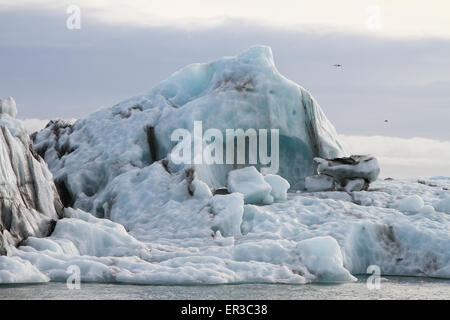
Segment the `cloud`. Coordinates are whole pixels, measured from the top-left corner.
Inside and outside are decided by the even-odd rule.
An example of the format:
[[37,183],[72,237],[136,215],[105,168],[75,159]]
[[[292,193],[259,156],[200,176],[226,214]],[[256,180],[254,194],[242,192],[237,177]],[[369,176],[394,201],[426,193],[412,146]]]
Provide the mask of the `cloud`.
[[30,134],[34,132],[39,131],[45,127],[49,121],[50,120],[36,119],[31,118],[29,119],[21,119],[22,122],[27,132]]
[[450,176],[450,141],[442,141],[417,137],[413,138],[403,138],[383,136],[359,136],[339,135],[340,140],[348,152],[352,154],[370,154],[375,156],[379,161],[381,172],[380,176],[384,178],[388,177],[397,178],[417,178],[435,176]]
[[[377,29],[379,34],[391,36],[441,36],[450,37],[450,30],[448,26],[448,13],[450,9],[450,4],[445,0],[434,0],[432,6],[421,0],[377,0],[348,0],[344,1],[324,0],[309,1],[295,0],[229,0],[225,1],[211,0],[191,0],[187,1],[173,0],[135,0],[131,1],[117,0],[78,0],[74,2],[70,0],[0,0],[0,10],[13,10],[38,8],[61,12],[74,3],[81,7],[83,16],[94,19],[103,23],[132,25],[142,27],[176,26],[189,29],[194,29],[221,25],[226,19],[243,19],[268,25],[296,29],[308,26],[320,27],[330,30],[343,30],[367,33]],[[368,28],[375,22],[379,23],[379,28]]]
[[[12,95],[17,101],[20,117],[52,119],[57,118],[84,117],[100,107],[109,107],[133,95],[150,89],[179,69],[190,63],[211,61],[224,56],[235,55],[254,44],[271,45],[277,67],[281,73],[310,91],[319,103],[339,133],[350,135],[375,135],[405,137],[419,136],[434,139],[450,140],[450,133],[448,129],[450,101],[450,39],[393,39],[338,32],[323,33],[288,29],[252,23],[241,19],[228,19],[220,26],[188,31],[172,27],[157,27],[137,28],[133,25],[105,24],[84,15],[81,30],[68,30],[65,24],[66,14],[65,10],[46,12],[23,9],[21,11],[0,11],[0,69],[4,76],[0,78],[1,95]],[[333,68],[334,63],[344,64],[343,68]]]

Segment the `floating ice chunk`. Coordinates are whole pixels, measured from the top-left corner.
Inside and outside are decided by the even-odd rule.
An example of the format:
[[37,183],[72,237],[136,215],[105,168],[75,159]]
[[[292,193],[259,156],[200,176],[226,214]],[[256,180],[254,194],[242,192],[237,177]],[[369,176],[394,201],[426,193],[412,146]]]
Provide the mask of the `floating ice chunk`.
[[241,228],[242,220],[244,209],[244,198],[242,194],[238,193],[233,193],[228,195],[217,195],[212,198],[210,203],[214,217],[212,228],[215,231],[219,230],[222,235],[226,237],[233,236],[241,236]]
[[308,271],[315,275],[317,277],[316,281],[323,282],[337,282],[356,281],[357,279],[353,276],[350,273],[343,265],[343,258],[339,244],[332,236],[324,236],[322,237],[316,237],[300,241],[298,244],[297,249],[300,255],[302,263],[307,267]]
[[312,175],[314,176],[310,176],[305,179],[305,189],[310,192],[329,191],[334,190],[335,186],[334,179],[331,177],[327,175]]
[[268,174],[264,176],[264,180],[272,187],[270,194],[273,198],[273,201],[278,202],[287,200],[287,192],[290,187],[290,185],[288,181],[280,176],[278,175]]
[[0,100],[0,115],[2,114],[6,114],[12,117],[12,118],[16,118],[17,114],[17,109],[15,100],[10,96],[8,98],[4,100],[5,101]]
[[6,256],[0,256],[0,284],[7,283],[9,284],[14,283],[34,283],[47,282],[51,279],[42,273],[34,266],[28,261],[24,260],[19,257],[13,256],[14,257]]
[[317,165],[317,170],[319,174],[326,174],[333,177],[337,182],[342,184],[345,180],[349,179],[360,178],[365,180],[370,183],[376,180],[380,172],[380,169],[376,158],[369,156],[361,156],[355,155],[350,157],[330,159],[313,158]]
[[404,213],[410,214],[419,213],[422,209],[424,206],[424,202],[422,198],[420,196],[416,195],[412,195],[398,201],[396,205],[397,208]]
[[255,167],[251,166],[240,169],[233,170],[228,173],[228,188],[231,193],[238,192],[244,194],[244,200],[246,204],[258,204],[263,203],[267,196],[271,193],[271,188],[270,184],[266,182],[263,175],[257,171]]
[[437,211],[444,212],[450,214],[450,197],[447,198],[442,200],[438,202],[434,205],[434,207]]

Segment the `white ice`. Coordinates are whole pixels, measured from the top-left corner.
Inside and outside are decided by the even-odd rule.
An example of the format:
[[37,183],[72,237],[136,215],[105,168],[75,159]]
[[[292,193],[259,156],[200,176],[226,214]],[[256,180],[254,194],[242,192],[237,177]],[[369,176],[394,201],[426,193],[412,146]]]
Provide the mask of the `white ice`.
[[5,101],[0,100],[0,114],[6,114],[13,118],[16,118],[17,114],[17,109],[15,100],[10,96],[9,97],[4,100]]
[[313,176],[306,177],[305,180],[305,188],[306,190],[311,192],[324,191],[329,191],[334,190],[335,186],[335,183],[333,178],[329,176],[325,175],[311,175]]
[[[281,76],[275,68],[269,47],[255,47],[236,57],[222,59],[208,64],[194,64],[179,71],[147,93],[131,98],[110,109],[101,110],[75,123],[72,127],[61,124],[43,130],[36,136],[35,145],[43,153],[56,179],[64,182],[76,208],[86,211],[66,209],[64,219],[58,221],[53,234],[46,238],[32,237],[19,248],[9,247],[7,259],[27,260],[41,273],[52,281],[67,281],[67,267],[74,265],[80,267],[82,281],[154,284],[278,283],[306,283],[314,281],[352,281],[354,275],[365,274],[368,266],[378,264],[383,275],[406,275],[450,278],[450,217],[448,210],[450,179],[443,177],[428,178],[424,183],[414,180],[373,181],[368,191],[350,191],[294,192],[304,185],[303,178],[313,174],[313,157],[329,158],[343,154],[333,129],[314,100],[305,90]],[[174,128],[191,128],[193,120],[203,120],[204,127],[231,128],[256,128],[279,127],[280,133],[280,173],[291,185],[285,201],[270,203],[269,197],[283,199],[287,183],[262,176],[255,169],[245,169],[250,173],[248,180],[233,174],[234,167],[178,166],[164,158],[173,146],[168,136]],[[211,196],[218,187],[228,187],[232,194]],[[236,182],[235,186],[226,185],[229,173]],[[423,202],[416,205],[419,196]]]
[[315,237],[303,240],[299,242],[296,249],[299,253],[300,259],[305,265],[311,273],[315,275],[317,281],[328,282],[339,282],[356,281],[356,278],[350,274],[348,270],[343,267],[343,258],[340,247],[336,240],[329,236],[323,236],[321,237]]
[[214,215],[212,229],[220,231],[221,235],[226,236],[241,236],[241,228],[242,220],[244,209],[244,196],[240,193],[233,193],[228,195],[218,195],[214,196],[211,200],[211,209]]
[[52,176],[44,160],[35,153],[32,148],[32,143],[21,121],[14,117],[17,111],[14,100],[10,97],[1,103],[0,126],[0,254],[3,254],[7,245],[16,245],[29,236],[45,236],[50,232],[53,220],[57,220],[62,208]]
[[270,184],[266,182],[265,178],[262,174],[258,172],[254,166],[251,166],[240,169],[233,170],[228,173],[228,181],[227,185],[230,192],[238,192],[244,195],[244,199],[245,203],[250,204],[262,204],[266,198],[271,192],[272,188]]
[[[156,170],[146,185],[137,185],[134,190],[115,191],[115,197],[119,202],[119,207],[112,206],[111,216],[121,213],[122,208],[129,208],[126,226],[131,237],[126,237],[122,228],[112,222],[95,218],[79,211],[58,222],[55,235],[44,239],[32,239],[18,249],[11,249],[10,255],[29,261],[42,273],[54,281],[66,281],[68,267],[74,264],[80,267],[83,281],[120,282],[150,284],[185,284],[267,282],[288,283],[354,281],[352,275],[365,274],[368,265],[378,265],[383,275],[403,275],[441,277],[450,278],[450,215],[441,211],[426,212],[422,209],[414,214],[397,206],[402,199],[420,194],[425,206],[434,206],[448,196],[447,180],[433,180],[445,187],[433,187],[421,184],[414,180],[375,181],[371,191],[341,192],[289,193],[287,201],[261,206],[243,203],[243,197],[238,193],[198,199],[189,195],[186,180],[169,175],[159,163],[148,167]],[[135,200],[145,196],[153,200],[151,207]],[[149,183],[157,177],[156,171],[163,175],[153,184]],[[173,193],[161,192],[164,188],[172,189]],[[146,255],[143,245],[150,250],[150,256]],[[80,225],[84,228],[73,228]]]
[[23,283],[34,283],[47,282],[51,279],[40,271],[28,261],[17,257],[0,256],[0,284]]
[[447,198],[436,202],[434,205],[434,208],[438,211],[450,214],[450,194]]
[[289,190],[290,186],[289,182],[285,179],[278,175],[268,174],[264,176],[265,183],[266,181],[271,187],[270,195],[272,196],[274,201],[276,202],[283,201],[287,200],[287,191]]

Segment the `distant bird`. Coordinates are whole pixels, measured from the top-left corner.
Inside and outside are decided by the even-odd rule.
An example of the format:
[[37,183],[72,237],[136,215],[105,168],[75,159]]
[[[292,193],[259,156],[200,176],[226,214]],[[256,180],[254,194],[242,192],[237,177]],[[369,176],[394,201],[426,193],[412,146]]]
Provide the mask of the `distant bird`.
[[343,67],[343,65],[341,64],[335,64],[332,66],[337,67]]
[[385,123],[389,122],[387,121],[389,120],[384,120]]

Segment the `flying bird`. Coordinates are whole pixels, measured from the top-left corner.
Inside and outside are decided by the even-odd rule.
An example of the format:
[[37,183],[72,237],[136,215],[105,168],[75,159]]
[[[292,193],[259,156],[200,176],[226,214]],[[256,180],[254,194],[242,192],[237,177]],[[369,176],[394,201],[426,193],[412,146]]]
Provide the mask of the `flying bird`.
[[332,66],[337,67],[343,67],[343,65],[341,64],[335,64]]

